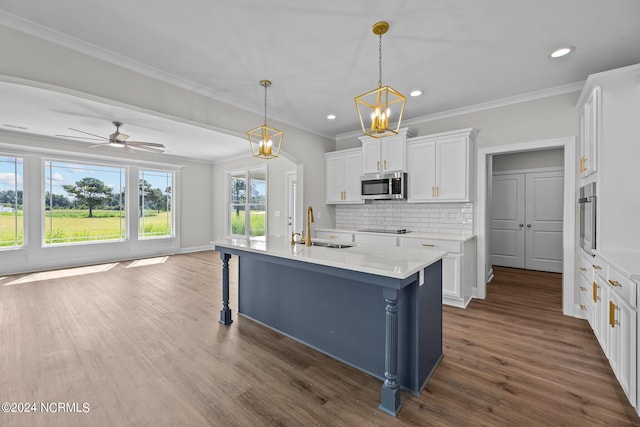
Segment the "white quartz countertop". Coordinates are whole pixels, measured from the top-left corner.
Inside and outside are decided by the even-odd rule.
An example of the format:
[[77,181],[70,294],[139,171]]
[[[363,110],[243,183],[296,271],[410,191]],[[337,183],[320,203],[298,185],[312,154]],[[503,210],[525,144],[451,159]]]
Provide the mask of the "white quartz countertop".
[[610,263],[615,265],[615,267],[631,279],[631,280],[640,281],[640,250],[630,250],[624,251],[622,250],[601,248],[597,250],[596,253]]
[[476,235],[464,235],[456,234],[434,233],[418,232],[398,233],[382,233],[352,229],[319,228],[315,229],[317,231],[336,232],[361,234],[380,235],[391,236],[414,238],[455,241],[462,242],[476,238]]
[[[443,251],[420,248],[385,247],[383,251],[379,246],[363,245],[354,244],[347,248],[332,248],[317,246],[308,246],[298,243],[291,245],[289,239],[281,236],[270,236],[265,239],[240,239],[230,238],[214,241],[214,249],[219,250],[224,247],[298,261],[317,264],[377,275],[401,279],[406,278],[439,260],[447,253]],[[335,243],[320,239],[311,239],[320,242]]]

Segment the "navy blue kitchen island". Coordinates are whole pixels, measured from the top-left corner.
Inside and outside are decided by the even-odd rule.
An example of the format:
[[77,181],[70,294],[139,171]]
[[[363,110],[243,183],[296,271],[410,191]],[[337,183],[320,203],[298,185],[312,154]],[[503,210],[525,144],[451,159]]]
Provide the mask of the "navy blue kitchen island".
[[220,324],[231,325],[232,319],[229,303],[229,260],[236,254],[238,265],[238,312],[243,315],[337,359],[383,380],[380,409],[395,416],[402,407],[400,388],[419,395],[442,356],[442,251],[392,247],[358,246],[337,248],[291,244],[284,238],[269,237],[265,240],[227,239],[214,242],[223,262],[223,305],[220,315]]

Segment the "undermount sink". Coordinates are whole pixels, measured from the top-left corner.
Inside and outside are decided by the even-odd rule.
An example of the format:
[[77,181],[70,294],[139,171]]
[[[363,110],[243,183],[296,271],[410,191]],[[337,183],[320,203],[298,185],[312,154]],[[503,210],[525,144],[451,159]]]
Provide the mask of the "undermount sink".
[[[311,242],[312,246],[318,246],[323,247],[340,249],[347,248],[355,246],[356,245],[350,244],[341,243],[323,242],[313,241]],[[304,244],[306,242],[302,241],[297,241],[296,243],[300,244]]]

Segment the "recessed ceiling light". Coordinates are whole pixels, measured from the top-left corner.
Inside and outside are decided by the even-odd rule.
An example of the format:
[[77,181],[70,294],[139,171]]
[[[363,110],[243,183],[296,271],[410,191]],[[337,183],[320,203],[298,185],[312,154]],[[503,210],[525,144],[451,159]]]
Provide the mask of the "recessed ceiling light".
[[571,46],[565,46],[554,50],[550,55],[550,57],[555,58],[557,58],[565,56],[569,54],[574,50],[575,50],[575,47]]
[[423,94],[422,90],[414,90],[410,92],[410,96],[415,97],[417,97]]
[[337,116],[334,114],[329,114],[328,116],[327,114],[327,119],[330,120],[335,120]]

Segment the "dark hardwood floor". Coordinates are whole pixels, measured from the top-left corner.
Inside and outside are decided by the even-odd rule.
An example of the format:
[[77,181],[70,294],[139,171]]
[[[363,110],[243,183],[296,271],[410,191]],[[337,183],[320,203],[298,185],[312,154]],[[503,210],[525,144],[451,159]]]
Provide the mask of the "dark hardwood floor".
[[[444,306],[444,358],[419,398],[403,392],[405,407],[396,419],[377,410],[382,382],[237,315],[235,280],[231,281],[234,322],[229,328],[219,324],[221,265],[217,252],[171,256],[164,263],[130,268],[124,262],[104,272],[10,284],[25,275],[0,278],[0,402],[37,403],[37,413],[0,413],[1,426],[290,426],[499,425],[571,425],[640,425],[640,420],[625,397],[586,321],[561,315],[561,275],[497,268],[485,301],[473,300],[466,310]],[[40,403],[67,403],[72,412],[41,413]],[[235,256],[231,262],[233,280],[236,264]]]

